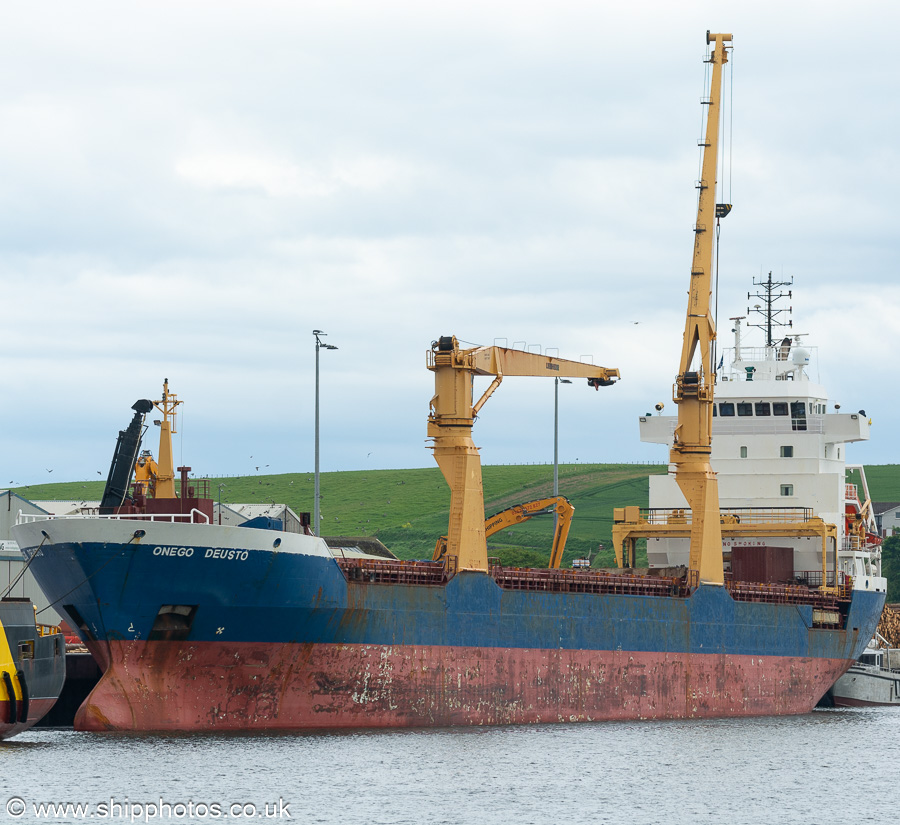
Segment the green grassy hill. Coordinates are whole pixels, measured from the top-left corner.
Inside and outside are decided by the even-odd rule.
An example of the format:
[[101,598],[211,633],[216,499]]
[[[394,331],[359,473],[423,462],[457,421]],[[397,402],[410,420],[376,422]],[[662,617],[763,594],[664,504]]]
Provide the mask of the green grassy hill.
[[[430,558],[437,538],[446,533],[449,509],[449,490],[438,468],[379,470],[325,473],[321,477],[322,535],[376,536],[401,558]],[[563,563],[567,567],[572,559],[590,552],[596,566],[612,566],[611,531],[613,507],[629,505],[648,506],[648,475],[666,473],[666,465],[616,464],[582,465],[560,465],[560,493],[568,497],[576,509]],[[303,473],[233,478],[210,479],[210,491],[215,498],[222,483],[222,502],[284,502],[300,513],[313,511],[313,473]],[[552,465],[508,465],[484,467],[485,508],[487,516],[517,503],[552,495]],[[509,564],[546,565],[554,526],[552,517],[540,517],[497,534],[489,540],[489,552]],[[15,491],[30,499],[100,499],[104,484],[101,480],[22,487]],[[900,501],[900,465],[873,465],[865,468],[873,501]]]
[[[874,502],[900,502],[900,465],[866,465],[864,469],[869,487],[869,491]],[[864,496],[859,472],[848,472],[847,481],[858,485],[860,498]]]
[[[446,533],[449,513],[449,489],[438,468],[381,470],[323,473],[320,480],[322,535],[376,536],[401,558],[430,558],[437,538]],[[568,497],[576,509],[563,563],[589,552],[596,557],[600,543],[604,548],[597,564],[613,565],[611,547],[612,508],[629,504],[648,506],[648,474],[666,473],[666,465],[559,465],[560,493]],[[210,492],[215,498],[222,483],[222,502],[285,502],[297,512],[313,511],[313,473],[230,478],[210,479]],[[552,495],[552,465],[511,465],[483,467],[486,515],[490,515],[516,503]],[[548,561],[553,528],[553,517],[539,517],[495,535],[489,542],[489,552],[507,563],[545,565]],[[15,491],[32,500],[58,499],[99,500],[105,484],[101,480],[27,486]]]

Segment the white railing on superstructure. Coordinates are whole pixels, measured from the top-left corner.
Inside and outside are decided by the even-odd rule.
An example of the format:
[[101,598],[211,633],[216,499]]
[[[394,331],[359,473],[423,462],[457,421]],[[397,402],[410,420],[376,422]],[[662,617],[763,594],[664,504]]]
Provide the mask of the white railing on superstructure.
[[[815,518],[812,508],[798,507],[721,507],[720,512],[724,524],[787,524],[806,523]],[[640,518],[649,525],[671,525],[692,524],[692,512],[685,508],[640,508]]]
[[[125,514],[64,514],[60,515],[46,514],[34,514],[18,512],[15,524],[35,523],[41,521],[72,520],[94,520],[98,519],[113,520],[128,520],[163,523],[210,523],[209,517],[201,511],[195,508],[188,513],[170,514],[147,514],[143,513]],[[195,521],[195,515],[203,519]]]
[[800,372],[805,378],[812,369],[818,376],[818,347],[795,343],[786,354],[786,357],[781,357],[781,348],[779,343],[771,347],[740,347],[740,361],[735,363],[735,350],[732,346],[721,350],[723,367],[719,372],[728,377],[727,381],[748,381],[745,366],[750,366],[754,362],[771,362],[785,365],[796,366],[791,359],[793,353],[796,348],[801,348],[809,353],[810,358],[809,363],[803,366]]
[[[803,433],[822,434],[825,430],[825,416],[813,415],[803,419],[778,416],[771,417],[741,416],[728,417],[716,416],[713,420],[712,436],[719,435],[768,434],[779,435],[797,433]],[[674,416],[670,416],[669,429],[670,435],[674,436],[677,420]]]
[[[818,346],[793,345],[786,351],[786,356],[782,358],[782,349],[779,343],[771,347],[751,347],[741,346],[740,353],[741,362],[754,362],[769,361],[787,363],[791,363],[791,357],[794,351],[799,348],[809,353],[812,361],[812,354],[817,354]],[[723,349],[723,356],[725,363],[734,362],[734,355],[735,351],[733,347]]]
[[741,416],[729,417],[716,416],[713,421],[713,434],[730,435],[735,434],[773,434],[806,433],[820,434],[825,431],[825,417],[821,415],[812,415],[800,419],[783,416],[762,417],[750,416]]

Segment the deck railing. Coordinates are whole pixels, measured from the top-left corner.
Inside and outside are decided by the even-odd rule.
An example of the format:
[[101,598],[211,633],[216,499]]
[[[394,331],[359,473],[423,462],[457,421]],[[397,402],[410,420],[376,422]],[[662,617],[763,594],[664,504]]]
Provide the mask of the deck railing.
[[36,628],[39,636],[49,636],[63,633],[60,627],[61,626],[36,623]]
[[[682,577],[643,575],[624,571],[506,567],[491,558],[488,573],[502,589],[519,591],[668,597],[685,598],[699,585],[696,571],[689,571]],[[826,590],[821,588],[821,571],[798,573],[798,582],[789,584],[734,581],[726,575],[725,588],[736,601],[805,605],[813,606],[813,626],[829,628],[841,627],[845,619],[852,588],[852,578],[838,571],[838,587],[833,586],[834,574],[830,573]],[[349,582],[365,584],[446,585],[456,571],[442,561],[409,561],[378,559],[335,558],[336,562]]]
[[501,588],[511,590],[545,591],[554,592],[631,595],[686,596],[690,594],[690,586],[684,578],[674,577],[642,575],[585,569],[552,569],[507,567],[495,565],[490,568],[490,574]]
[[448,566],[442,562],[424,561],[408,561],[388,559],[336,558],[335,560],[349,582],[387,584],[441,585],[446,583],[450,577]]
[[97,519],[116,520],[128,520],[175,523],[209,523],[209,516],[194,507],[189,513],[157,514],[138,513],[106,514],[101,514],[94,508],[85,508],[91,511],[74,514],[35,514],[19,511],[16,518],[16,524],[23,524],[44,521],[67,520],[93,520]]
[[838,570],[836,587],[834,571],[829,571],[824,589],[822,585],[822,571],[808,571],[796,573],[796,583],[758,583],[732,580],[730,575],[726,576],[725,587],[735,601],[758,602],[778,604],[810,605],[813,609],[813,627],[833,629],[843,627],[852,593],[852,578]]
[[[723,523],[758,524],[778,523],[783,524],[807,522],[815,517],[812,508],[798,507],[755,507],[753,508],[722,508],[720,511]],[[689,509],[673,508],[640,508],[640,518],[648,524],[657,525],[691,524],[693,515]]]

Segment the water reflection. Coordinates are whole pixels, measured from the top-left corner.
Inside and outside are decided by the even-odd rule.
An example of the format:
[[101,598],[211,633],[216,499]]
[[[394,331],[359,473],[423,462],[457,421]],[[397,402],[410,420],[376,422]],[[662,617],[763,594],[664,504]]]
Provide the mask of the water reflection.
[[[280,798],[289,803],[292,821],[327,823],[460,823],[484,825],[543,823],[720,823],[758,825],[762,822],[856,824],[862,815],[893,820],[894,806],[885,793],[885,767],[900,760],[900,712],[894,709],[820,710],[803,716],[659,722],[627,722],[516,727],[347,731],[272,734],[246,733],[137,735],[35,730],[0,746],[0,810],[13,793],[27,800],[47,799],[47,777],[64,777],[56,786],[92,803],[112,799],[183,799],[264,804]],[[836,793],[866,800],[864,812],[857,805],[831,806]]]

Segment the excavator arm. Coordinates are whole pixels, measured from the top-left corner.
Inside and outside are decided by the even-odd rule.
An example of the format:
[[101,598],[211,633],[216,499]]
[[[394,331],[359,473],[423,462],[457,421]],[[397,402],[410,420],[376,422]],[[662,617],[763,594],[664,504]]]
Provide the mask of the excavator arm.
[[[432,443],[435,458],[451,490],[451,501],[446,556],[455,559],[459,569],[487,570],[487,553],[484,518],[484,504],[480,456],[471,436],[475,417],[505,376],[585,377],[590,387],[610,386],[619,376],[618,370],[523,351],[491,346],[461,349],[455,336],[445,336],[436,341],[427,354],[427,367],[435,374],[435,394],[431,400],[427,434]],[[473,380],[476,375],[494,376],[494,380],[478,401],[473,402]]]
[[[487,538],[511,526],[525,522],[536,516],[556,514],[557,518],[551,550],[549,568],[556,568],[560,565],[575,508],[565,497],[559,496],[535,500],[515,505],[485,519],[485,537]],[[446,554],[448,543],[447,536],[441,536],[436,543],[433,560],[440,560]]]

